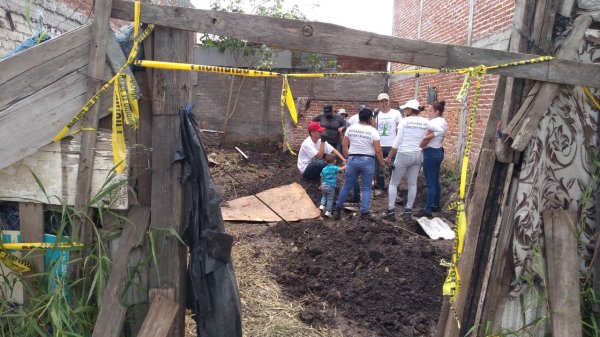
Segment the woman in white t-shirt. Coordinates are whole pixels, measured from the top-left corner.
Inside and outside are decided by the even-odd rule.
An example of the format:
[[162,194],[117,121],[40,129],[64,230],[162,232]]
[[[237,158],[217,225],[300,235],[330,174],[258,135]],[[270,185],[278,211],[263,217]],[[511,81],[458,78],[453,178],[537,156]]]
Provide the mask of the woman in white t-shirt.
[[379,134],[377,130],[371,126],[373,115],[372,111],[368,108],[362,108],[359,112],[359,123],[351,126],[347,129],[342,143],[343,149],[343,155],[347,160],[344,183],[340,191],[334,212],[333,218],[337,220],[341,218],[341,210],[351,189],[355,184],[360,176],[362,180],[361,199],[361,204],[360,211],[361,217],[370,218],[369,210],[371,198],[372,182],[375,169],[375,159],[380,165],[384,165]]
[[402,176],[407,175],[408,194],[406,206],[403,213],[403,217],[411,217],[413,204],[416,197],[418,173],[422,162],[422,154],[420,145],[427,131],[430,130],[440,132],[441,128],[432,125],[428,119],[419,116],[419,113],[425,109],[419,105],[418,100],[409,100],[406,104],[400,107],[403,111],[405,116],[399,123],[398,128],[397,135],[391,150],[386,160],[387,165],[391,163],[391,159],[396,155],[393,172],[390,181],[388,192],[388,210],[385,215],[386,220],[395,221],[395,203],[397,195],[397,188]]
[[439,132],[428,131],[420,144],[423,149],[423,171],[427,188],[427,194],[425,208],[419,214],[415,213],[415,216],[424,216],[431,217],[433,212],[440,212],[440,196],[441,192],[440,177],[441,164],[444,158],[443,140],[448,129],[448,125],[446,121],[442,116],[444,111],[445,101],[433,102],[429,107],[428,111],[431,118],[430,123],[443,130]]

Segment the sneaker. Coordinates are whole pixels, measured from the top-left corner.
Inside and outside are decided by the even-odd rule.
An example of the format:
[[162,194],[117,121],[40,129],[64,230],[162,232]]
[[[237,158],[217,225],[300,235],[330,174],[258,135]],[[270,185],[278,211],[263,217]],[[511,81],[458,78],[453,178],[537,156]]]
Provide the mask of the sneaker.
[[341,208],[336,208],[333,212],[332,218],[335,220],[340,220],[341,218]]
[[412,209],[404,209],[403,214],[403,218],[408,218],[412,217]]
[[432,212],[429,212],[423,209],[414,213],[413,215],[418,218],[424,217],[428,217],[426,218],[431,219],[433,217]]
[[319,208],[319,210],[323,211],[325,209],[325,205],[320,205]]
[[384,191],[379,189],[377,189],[373,191],[373,196],[375,197],[379,197],[384,195]]
[[324,216],[329,218],[330,216],[331,218],[332,214],[330,211],[326,211],[324,214]]
[[394,222],[395,220],[395,211],[393,210],[387,210],[384,214],[382,218],[383,219],[385,220]]

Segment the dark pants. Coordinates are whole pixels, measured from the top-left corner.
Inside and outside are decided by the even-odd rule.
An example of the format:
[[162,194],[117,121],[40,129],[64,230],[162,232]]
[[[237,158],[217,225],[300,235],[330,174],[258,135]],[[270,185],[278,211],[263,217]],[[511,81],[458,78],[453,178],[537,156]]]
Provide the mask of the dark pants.
[[322,169],[328,164],[323,160],[314,160],[308,164],[305,170],[302,175],[304,178],[309,179],[319,179]]
[[440,206],[440,196],[441,192],[440,179],[440,172],[441,164],[444,158],[444,152],[443,148],[425,148],[423,151],[423,171],[427,188],[427,193],[425,209],[426,211],[431,212],[432,208]]
[[[375,184],[375,188],[381,190],[386,190],[384,178],[384,169],[380,166],[378,162],[376,160],[375,175],[376,179]],[[382,148],[383,158],[386,159],[390,152],[392,147],[388,147],[380,147]],[[392,157],[392,161],[393,163],[395,159],[395,155],[393,159]]]

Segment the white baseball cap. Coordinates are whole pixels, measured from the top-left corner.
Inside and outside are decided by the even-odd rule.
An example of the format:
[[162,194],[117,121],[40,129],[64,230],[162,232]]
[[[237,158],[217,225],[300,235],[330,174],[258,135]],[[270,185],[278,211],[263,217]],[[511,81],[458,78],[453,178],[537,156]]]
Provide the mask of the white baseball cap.
[[345,109],[341,108],[337,111],[338,116],[339,115],[340,115],[344,114],[347,115],[347,113]]
[[382,93],[378,95],[377,100],[378,101],[384,100],[384,99],[388,100],[390,99],[388,94],[386,93]]
[[408,100],[404,105],[400,106],[401,111],[402,110],[406,108],[409,108],[415,110],[419,110],[419,106],[420,106],[418,101],[413,99],[414,100]]

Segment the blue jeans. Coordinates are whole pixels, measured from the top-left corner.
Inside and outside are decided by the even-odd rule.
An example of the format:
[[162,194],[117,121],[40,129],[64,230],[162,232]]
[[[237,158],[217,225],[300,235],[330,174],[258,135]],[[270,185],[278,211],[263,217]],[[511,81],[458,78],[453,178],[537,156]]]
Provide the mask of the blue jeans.
[[[375,187],[380,190],[384,190],[386,189],[385,185],[384,176],[384,171],[376,161],[375,166]],[[383,147],[382,145],[381,150],[382,148],[383,158],[387,158],[392,147]],[[395,155],[392,159],[393,163],[395,159]]]
[[368,156],[354,156],[350,155],[347,161],[345,173],[345,180],[336,203],[336,208],[341,209],[343,206],[350,191],[358,181],[358,177],[360,176],[362,180],[362,191],[360,212],[364,214],[369,212],[372,188],[372,182],[375,170],[375,158]]
[[314,160],[308,164],[305,170],[302,175],[304,178],[309,179],[319,179],[322,169],[328,164],[323,160]]
[[321,187],[322,194],[321,203],[319,204],[326,206],[324,210],[331,212],[332,210],[334,198],[335,189],[336,188],[326,184],[322,184]]
[[441,191],[440,180],[440,172],[441,164],[444,158],[444,152],[443,148],[425,148],[423,151],[423,171],[427,188],[427,193],[425,209],[426,211],[431,212],[432,208],[440,206],[440,195]]

